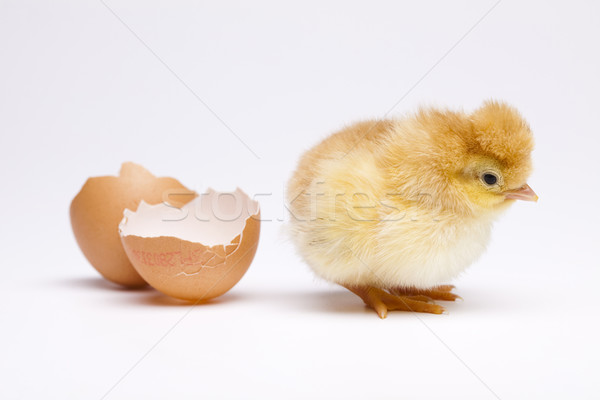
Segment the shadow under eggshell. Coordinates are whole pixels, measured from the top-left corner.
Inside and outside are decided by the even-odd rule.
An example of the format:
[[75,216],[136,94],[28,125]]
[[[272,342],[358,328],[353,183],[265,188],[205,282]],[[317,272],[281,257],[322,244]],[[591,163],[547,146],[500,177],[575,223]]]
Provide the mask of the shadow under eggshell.
[[157,178],[144,168],[136,164],[128,162],[122,165],[119,176],[92,177],[88,179],[71,203],[70,210],[71,225],[78,244],[87,259],[102,276],[108,280],[127,287],[138,287],[146,285],[145,281],[135,270],[124,251],[118,230],[118,226],[123,217],[123,213],[126,208],[135,210],[142,199],[149,204],[156,204],[166,201],[179,207],[194,198],[196,194],[185,187],[175,179],[166,177]]

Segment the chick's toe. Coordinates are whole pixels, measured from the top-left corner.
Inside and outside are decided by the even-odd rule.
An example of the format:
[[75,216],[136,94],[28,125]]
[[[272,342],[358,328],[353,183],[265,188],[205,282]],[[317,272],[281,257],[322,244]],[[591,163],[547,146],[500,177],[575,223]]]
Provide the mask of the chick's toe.
[[437,304],[431,304],[428,297],[423,295],[395,295],[378,288],[367,286],[350,286],[346,288],[359,296],[364,302],[368,306],[375,310],[379,317],[383,319],[387,317],[388,311],[396,310],[401,311],[408,311],[428,313],[441,314],[446,310]]
[[410,295],[405,297],[411,300],[421,301],[423,302],[434,303],[434,299],[433,299],[430,297],[423,295]]
[[455,287],[451,285],[442,285],[428,289],[420,289],[414,288],[398,287],[390,289],[390,293],[399,296],[424,296],[431,299],[435,300],[450,301],[455,301],[458,299],[462,300],[462,297],[450,291]]

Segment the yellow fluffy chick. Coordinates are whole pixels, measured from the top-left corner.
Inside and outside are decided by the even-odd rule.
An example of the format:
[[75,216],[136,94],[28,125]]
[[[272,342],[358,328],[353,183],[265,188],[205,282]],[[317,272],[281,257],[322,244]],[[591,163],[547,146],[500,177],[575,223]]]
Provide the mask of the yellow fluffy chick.
[[445,310],[431,300],[454,300],[459,297],[451,292],[453,286],[443,284],[459,274],[482,254],[489,240],[493,220],[516,199],[536,201],[537,197],[526,181],[531,171],[532,132],[517,110],[503,103],[489,101],[471,114],[446,110],[423,109],[408,118],[360,122],[330,136],[303,155],[288,187],[288,206],[291,213],[291,236],[300,254],[319,276],[343,286],[359,296],[384,319],[389,309],[441,314]]

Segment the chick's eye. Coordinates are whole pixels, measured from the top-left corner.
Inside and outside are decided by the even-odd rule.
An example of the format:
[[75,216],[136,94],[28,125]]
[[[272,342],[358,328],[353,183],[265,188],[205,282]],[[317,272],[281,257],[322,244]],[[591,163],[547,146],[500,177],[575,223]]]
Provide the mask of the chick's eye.
[[482,177],[482,179],[486,184],[490,186],[494,185],[498,182],[498,178],[495,174],[491,173],[484,173]]

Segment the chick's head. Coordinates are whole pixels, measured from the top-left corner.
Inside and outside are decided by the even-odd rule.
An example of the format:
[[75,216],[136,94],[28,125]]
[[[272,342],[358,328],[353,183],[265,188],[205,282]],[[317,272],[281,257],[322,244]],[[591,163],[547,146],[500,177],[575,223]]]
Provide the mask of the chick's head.
[[442,170],[456,200],[466,204],[470,210],[477,212],[497,211],[504,208],[517,199],[536,201],[537,196],[526,182],[532,170],[531,153],[533,149],[533,136],[527,123],[516,109],[500,102],[489,101],[470,115],[463,115],[461,124],[453,128],[446,126],[436,138]]

